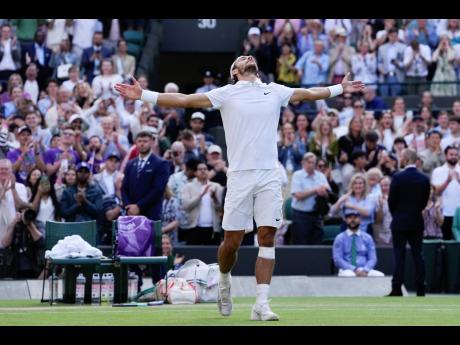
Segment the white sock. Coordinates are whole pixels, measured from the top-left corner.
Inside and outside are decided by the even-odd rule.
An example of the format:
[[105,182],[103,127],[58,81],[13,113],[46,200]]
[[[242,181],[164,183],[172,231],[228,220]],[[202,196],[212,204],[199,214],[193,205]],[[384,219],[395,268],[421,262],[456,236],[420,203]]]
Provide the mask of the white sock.
[[263,304],[268,302],[269,286],[269,284],[257,284],[256,289],[256,304]]
[[220,282],[226,283],[230,283],[230,272],[226,273],[224,273],[220,272]]

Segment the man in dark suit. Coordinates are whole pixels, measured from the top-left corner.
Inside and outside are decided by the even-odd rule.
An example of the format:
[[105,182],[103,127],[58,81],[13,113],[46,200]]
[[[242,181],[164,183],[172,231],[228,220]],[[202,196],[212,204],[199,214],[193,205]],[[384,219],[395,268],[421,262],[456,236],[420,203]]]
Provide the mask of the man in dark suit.
[[28,64],[32,62],[36,63],[38,68],[38,74],[37,81],[39,85],[40,90],[44,89],[46,83],[48,79],[52,76],[53,70],[50,66],[50,62],[52,58],[53,54],[52,50],[46,46],[45,39],[46,41],[46,33],[42,30],[38,30],[35,34],[35,39],[33,43],[28,46],[25,52],[25,60],[24,69],[26,69]]
[[156,156],[151,150],[153,142],[153,138],[150,132],[146,131],[141,131],[136,138],[136,145],[140,152],[139,157],[129,161],[125,169],[125,174],[122,185],[122,197],[125,208],[128,215],[142,215],[152,220],[161,220],[163,195],[166,187],[169,176],[169,162]]
[[94,77],[100,74],[100,67],[104,58],[111,58],[112,52],[108,49],[102,45],[103,41],[103,36],[101,32],[95,32],[92,39],[93,45],[83,51],[81,66],[84,70],[84,73],[87,78],[87,82],[91,84]]
[[415,266],[417,296],[425,296],[425,268],[422,253],[424,222],[422,215],[422,210],[426,207],[430,193],[430,182],[428,178],[417,170],[415,164],[417,159],[417,155],[415,151],[410,149],[406,149],[402,151],[401,166],[405,168],[402,172],[395,174],[391,182],[388,203],[392,218],[391,228],[392,230],[395,266],[392,282],[392,292],[387,296],[402,296],[402,292],[401,287],[404,281],[406,245],[407,241],[410,245]]

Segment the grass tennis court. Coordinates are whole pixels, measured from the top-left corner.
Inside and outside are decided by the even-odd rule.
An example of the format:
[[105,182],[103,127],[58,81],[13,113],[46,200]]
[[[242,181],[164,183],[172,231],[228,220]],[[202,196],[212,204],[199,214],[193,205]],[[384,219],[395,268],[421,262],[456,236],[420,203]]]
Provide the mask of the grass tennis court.
[[359,298],[302,297],[290,298],[273,298],[271,304],[272,310],[279,314],[281,320],[277,322],[260,322],[248,320],[254,298],[234,298],[234,314],[227,318],[219,316],[216,304],[175,305],[119,308],[109,306],[78,306],[61,304],[53,307],[38,301],[0,301],[0,325],[60,325],[71,326],[141,325],[145,326],[158,325],[200,325],[208,326],[245,325],[268,325],[272,326],[281,325],[442,325],[460,325],[460,296],[436,296],[421,298],[411,296],[402,298],[365,297]]

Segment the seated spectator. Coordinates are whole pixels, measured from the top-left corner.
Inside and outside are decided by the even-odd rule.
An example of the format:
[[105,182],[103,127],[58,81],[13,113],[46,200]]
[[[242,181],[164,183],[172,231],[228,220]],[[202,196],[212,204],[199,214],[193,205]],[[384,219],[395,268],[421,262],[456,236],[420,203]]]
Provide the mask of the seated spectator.
[[[65,80],[70,78],[70,70],[69,68],[77,66],[78,61],[78,57],[75,53],[71,51],[71,44],[69,38],[63,38],[59,44],[59,49],[52,57],[50,62],[50,66],[54,68],[53,77],[59,80]],[[69,90],[73,92],[73,89]]]
[[[80,78],[80,71],[78,67],[74,65],[73,65],[69,68],[68,73],[68,79],[63,82],[62,86],[66,87],[72,94],[74,94],[74,90],[77,85],[78,84],[83,82]],[[80,103],[79,106],[81,107]]]
[[92,40],[92,46],[83,50],[83,53],[81,62],[81,66],[84,70],[85,75],[87,83],[92,83],[93,79],[101,73],[100,68],[104,59],[109,59],[112,55],[110,50],[106,48],[102,45],[103,41],[103,37],[102,32],[94,32]]
[[426,206],[422,213],[424,221],[424,230],[423,237],[426,239],[442,239],[443,237],[442,226],[444,219],[442,211],[441,200],[437,197],[436,192],[436,188],[431,184],[430,193],[430,197]]
[[180,197],[182,206],[187,215],[188,220],[187,231],[187,244],[194,245],[208,245],[212,244],[216,233],[220,231],[220,218],[218,214],[222,204],[222,188],[218,183],[210,182],[208,178],[208,167],[203,161],[197,165],[196,178],[184,186]]
[[37,216],[36,219],[44,224],[45,224],[47,220],[54,221],[60,221],[61,219],[59,202],[56,195],[54,184],[51,184],[47,176],[46,175],[42,175],[38,183],[38,187],[33,190],[30,200],[32,203],[32,207],[35,212],[37,212]]
[[197,153],[196,146],[196,141],[193,132],[190,130],[183,130],[180,135],[180,139],[183,144],[185,148],[184,158],[184,162],[187,163],[188,160],[194,158],[194,159],[203,160],[205,159],[204,153],[200,149]]
[[394,140],[396,137],[396,131],[394,127],[393,118],[390,111],[385,111],[379,120],[376,132],[378,133],[379,137],[378,143],[385,147],[385,148],[389,153],[392,149]]
[[42,155],[39,143],[32,140],[31,131],[27,126],[23,126],[17,129],[16,137],[21,147],[8,151],[7,158],[11,161],[16,180],[21,183],[25,182],[28,175],[32,168],[36,166],[41,170],[45,170],[45,164]]
[[296,126],[295,136],[296,140],[301,142],[305,147],[308,147],[308,143],[310,139],[311,134],[312,134],[309,129],[309,123],[308,118],[304,113],[303,115],[302,113],[297,115],[295,124]]
[[13,260],[11,264],[12,278],[17,279],[34,279],[39,276],[44,266],[44,251],[45,247],[44,230],[43,224],[39,225],[36,219],[37,214],[34,210],[25,204],[16,214],[10,223],[6,228],[5,234],[1,240],[0,247],[5,248],[11,247]]
[[338,277],[380,277],[385,275],[382,272],[374,270],[377,261],[375,244],[371,236],[360,229],[360,213],[355,210],[347,210],[345,213],[345,221],[347,225],[347,229],[336,237],[333,244],[333,257],[335,265],[339,270]]
[[167,234],[162,234],[162,245],[161,247],[162,251],[162,255],[168,257],[166,272],[163,265],[152,265],[152,271],[151,269],[152,277],[152,282],[155,284],[162,279],[163,279],[169,270],[175,270],[179,269],[182,265],[184,261],[185,257],[184,256],[174,252],[173,243],[171,239]]
[[381,158],[385,151],[385,147],[377,143],[378,141],[378,134],[374,131],[370,131],[365,134],[365,141],[363,147],[364,151],[366,155],[367,164],[365,168],[367,171],[371,168],[376,167]]
[[123,80],[128,80],[127,78],[134,75],[136,67],[136,61],[135,57],[127,53],[128,49],[127,43],[124,39],[120,39],[117,43],[117,54],[112,55],[112,59],[114,68],[114,73],[121,76]]
[[388,246],[392,244],[392,234],[390,226],[392,220],[392,216],[389,209],[388,200],[389,193],[391,180],[387,175],[380,180],[380,184],[381,194],[378,199],[375,222],[373,226],[374,234],[373,234],[376,244]]
[[335,135],[332,130],[332,127],[328,119],[321,121],[318,125],[315,136],[311,139],[309,143],[308,150],[313,153],[319,158],[325,158],[330,165],[334,165],[338,154],[338,141]]
[[61,201],[61,210],[63,218],[68,222],[76,222],[94,220],[98,219],[103,209],[102,197],[102,193],[96,185],[89,182],[90,172],[89,166],[86,162],[82,162],[77,165],[76,173],[77,171],[76,185],[68,187],[64,190]]
[[362,146],[364,142],[364,137],[362,131],[363,125],[361,119],[357,117],[353,117],[350,121],[348,127],[348,134],[339,138],[338,147],[339,145],[338,159],[341,164],[353,163],[352,156],[352,152],[358,149],[362,150]]
[[[436,121],[436,126],[432,129],[439,132],[443,139],[444,138],[450,136],[449,119],[449,113],[446,111],[440,111],[438,117]],[[460,101],[459,104],[460,106]]]
[[42,176],[42,171],[36,167],[33,167],[27,176],[26,180],[24,184],[26,186],[28,199],[27,197],[27,199],[30,203],[32,195],[32,194],[36,193],[36,189],[37,190],[39,185],[40,179]]
[[367,181],[364,175],[358,173],[353,176],[350,182],[348,190],[331,208],[331,215],[335,215],[342,211],[342,215],[350,209],[359,212],[361,221],[359,226],[362,231],[372,235],[372,226],[374,222],[374,218],[376,206],[376,200],[368,195],[368,188]]
[[426,125],[421,116],[416,114],[411,121],[408,134],[403,137],[409,147],[419,153],[426,149],[425,135],[426,129]]
[[112,60],[108,59],[104,59],[101,63],[100,70],[100,74],[95,77],[92,81],[92,85],[93,93],[96,98],[101,98],[104,100],[112,98],[115,99],[117,94],[113,87],[118,83],[122,83],[123,79],[121,75],[115,73]]
[[277,82],[282,84],[289,85],[298,84],[298,77],[297,71],[295,67],[295,63],[297,59],[295,55],[292,53],[290,45],[284,44],[281,48],[281,53],[277,61]]
[[27,203],[28,200],[26,187],[21,183],[16,182],[12,169],[12,163],[7,159],[0,159],[0,248],[4,248],[2,242],[6,233],[7,227],[12,223],[16,213],[23,204]]
[[328,191],[331,189],[324,174],[316,169],[316,156],[310,152],[305,154],[302,160],[303,168],[295,172],[292,177],[292,184],[290,190],[292,198],[293,221],[292,230],[292,244],[298,245],[302,244],[313,245],[317,245],[321,244],[322,236],[322,216],[316,210],[318,196],[328,198]]
[[191,130],[195,138],[196,146],[195,152],[197,156],[200,154],[205,154],[207,149],[210,145],[214,144],[215,140],[213,136],[203,131],[204,124],[206,119],[205,115],[201,112],[195,112],[191,115],[190,126]]
[[[433,53],[432,59],[433,63],[436,63],[436,68],[434,76],[432,80],[431,91],[434,96],[457,96],[457,86],[456,84],[457,78],[454,66],[456,54],[450,43],[448,36],[443,36],[440,41],[439,45]],[[436,82],[452,82],[447,84],[436,84]]]
[[383,175],[380,169],[376,167],[369,169],[366,173],[366,178],[367,180],[369,193],[368,194],[369,196],[374,198],[377,202],[380,197],[381,197],[382,193],[380,185],[380,181],[382,180],[383,176]]
[[324,51],[324,43],[320,40],[316,40],[314,43],[314,49],[310,51],[305,52],[297,62],[295,66],[298,72],[300,80],[302,86],[325,84],[327,80],[327,73],[328,69],[329,59],[328,55]]
[[404,130],[408,125],[413,116],[412,110],[406,110],[404,98],[400,97],[396,97],[393,102],[392,113],[394,125],[397,135],[400,136],[403,134]]
[[121,160],[119,154],[114,151],[109,153],[104,163],[103,168],[98,174],[94,175],[93,180],[99,187],[103,193],[103,197],[111,196],[115,194],[115,182],[121,173],[119,172],[120,160]]
[[166,187],[164,195],[163,203],[162,208],[162,233],[166,235],[170,238],[172,244],[176,245],[178,242],[178,230],[180,222],[181,213],[183,212],[180,207],[180,201],[172,195],[172,193],[168,186]]
[[444,164],[445,160],[444,154],[442,150],[440,145],[442,137],[441,133],[435,130],[429,130],[426,136],[426,149],[420,152],[420,157],[423,161],[423,172],[430,177],[434,169]]
[[226,187],[227,180],[227,176],[228,168],[226,162],[222,158],[222,149],[217,145],[211,145],[207,151],[207,160],[206,162],[210,170],[208,177],[210,181],[218,183],[223,187]]
[[342,171],[342,186],[343,190],[348,189],[349,184],[353,176],[359,173],[364,175],[366,171],[365,169],[367,162],[366,153],[359,149],[358,149],[353,152],[351,156],[352,160],[352,164],[347,164],[343,166]]
[[419,112],[421,112],[421,111],[424,106],[429,108],[432,114],[435,118],[437,117],[440,110],[438,106],[435,104],[432,93],[430,91],[426,90],[427,91],[423,91],[420,103],[418,105]]
[[293,124],[287,123],[283,125],[283,129],[282,134],[283,134],[282,141],[278,145],[278,158],[280,162],[287,171],[288,175],[293,173],[301,168],[301,161],[304,154],[306,150],[302,142],[296,140],[295,135]]
[[366,106],[366,110],[374,110],[381,111],[387,108],[382,98],[381,97],[376,95],[376,91],[375,89],[370,87],[366,87],[364,90],[364,98],[363,96]]

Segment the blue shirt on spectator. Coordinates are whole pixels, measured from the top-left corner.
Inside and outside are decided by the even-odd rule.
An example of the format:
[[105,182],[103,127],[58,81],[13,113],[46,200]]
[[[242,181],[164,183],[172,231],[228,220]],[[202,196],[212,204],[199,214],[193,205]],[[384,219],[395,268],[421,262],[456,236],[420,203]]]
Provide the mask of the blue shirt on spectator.
[[[323,173],[315,170],[313,174],[309,175],[303,168],[293,173],[292,177],[291,190],[291,196],[295,193],[304,191],[315,188],[321,186],[327,186],[329,190],[330,187],[326,177]],[[302,200],[297,200],[293,195],[292,202],[292,208],[298,211],[306,212],[310,212],[314,210],[316,194],[314,194],[309,197]]]
[[[412,40],[417,40],[420,44],[429,45],[431,49],[436,49],[438,42],[438,36],[436,31],[436,27],[430,22],[428,20],[426,24],[427,34],[419,29],[418,20],[414,19],[408,25],[406,29],[406,43],[409,44]],[[417,36],[415,30],[419,31]]]
[[[348,198],[348,203],[366,209],[369,214],[367,217],[361,215],[360,230],[366,233],[369,225],[374,223],[374,216],[376,208],[376,200],[372,196],[368,195],[364,198],[357,200],[353,195]],[[343,211],[346,211],[346,208],[344,207]]]
[[[326,83],[327,77],[328,68],[329,60],[329,56],[323,53],[319,56],[314,53],[314,51],[307,51],[297,62],[295,66],[297,69],[303,71],[301,83],[303,85],[313,85],[322,84]],[[313,62],[318,60],[319,65]]]
[[[348,229],[340,233],[335,239],[333,245],[333,259],[337,268],[345,270],[355,270],[356,268],[360,268],[367,272],[371,271],[375,266],[377,262],[375,244],[371,236],[368,234],[359,230],[355,233]],[[352,265],[351,255],[352,249],[352,243],[353,237],[351,236],[356,236],[355,240],[356,250],[356,266]]]

